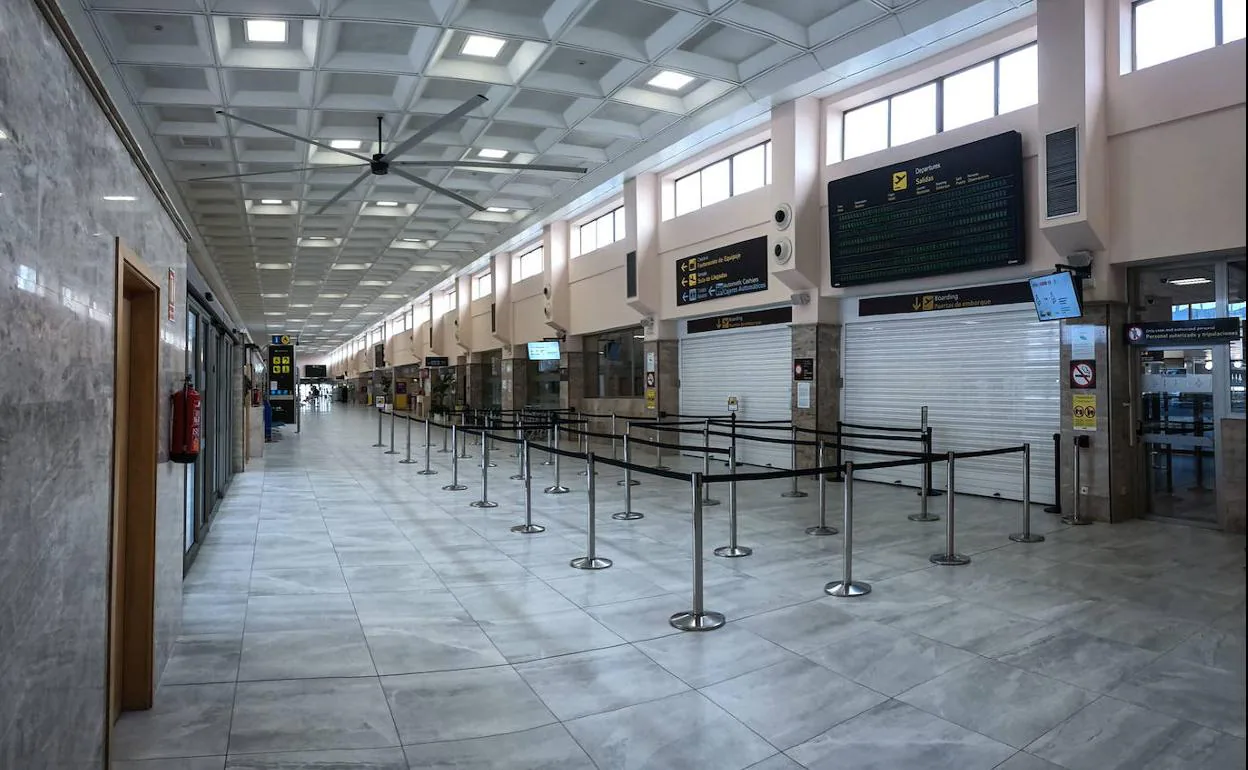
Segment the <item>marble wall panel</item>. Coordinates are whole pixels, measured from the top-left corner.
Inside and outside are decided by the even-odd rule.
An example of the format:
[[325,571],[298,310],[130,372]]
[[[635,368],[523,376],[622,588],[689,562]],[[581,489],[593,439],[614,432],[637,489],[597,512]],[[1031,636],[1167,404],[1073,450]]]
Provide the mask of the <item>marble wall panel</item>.
[[[160,393],[169,395],[184,379],[186,244],[154,196],[59,42],[31,0],[6,0],[0,7],[0,121],[9,138],[0,140],[0,768],[101,768],[104,754],[109,531],[112,448],[115,237],[121,237],[163,281],[169,269],[175,270],[175,319],[162,322]],[[167,461],[167,439],[162,435],[159,457],[156,588],[156,676],[162,669],[179,629],[181,611],[184,469]],[[169,403],[161,398],[160,425],[168,425]],[[104,195],[131,195],[135,201],[106,202]]]

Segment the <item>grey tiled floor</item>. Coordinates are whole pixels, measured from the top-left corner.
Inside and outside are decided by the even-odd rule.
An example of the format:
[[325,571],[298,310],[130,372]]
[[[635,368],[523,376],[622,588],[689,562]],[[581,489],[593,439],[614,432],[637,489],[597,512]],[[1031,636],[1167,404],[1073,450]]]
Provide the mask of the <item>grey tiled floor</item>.
[[[841,572],[842,536],[811,538],[802,532],[815,519],[815,498],[782,499],[783,482],[741,484],[741,542],[757,549],[749,558],[726,560],[708,554],[725,540],[727,505],[707,508],[706,604],[730,618],[727,627],[707,634],[681,634],[667,624],[668,615],[689,608],[690,530],[686,488],[648,476],[633,490],[638,522],[611,520],[623,502],[618,473],[606,467],[597,478],[598,551],[615,565],[597,573],[571,569],[567,560],[585,554],[585,479],[565,465],[566,496],[542,495],[552,470],[535,462],[535,520],[549,531],[527,537],[508,530],[522,518],[522,490],[508,446],[497,452],[489,493],[500,507],[484,510],[467,506],[480,495],[479,446],[459,465],[466,492],[447,492],[449,455],[432,452],[438,475],[424,476],[374,447],[376,420],[368,410],[340,408],[307,415],[303,432],[267,446],[264,460],[236,478],[185,585],[184,626],[150,712],[126,714],[115,732],[115,770],[241,770],[459,768],[814,768],[1070,770],[1243,768],[1245,759],[1245,627],[1244,538],[1148,522],[1069,529],[1037,510],[1033,518],[1046,543],[1020,546],[1005,539],[1017,526],[1018,504],[959,498],[959,547],[975,559],[963,568],[931,567],[926,558],[943,547],[943,525],[906,521],[917,504],[913,491],[862,483],[856,485],[855,576],[873,582],[874,592],[857,600],[826,597],[820,589]],[[833,485],[829,515],[839,520],[841,487]]]

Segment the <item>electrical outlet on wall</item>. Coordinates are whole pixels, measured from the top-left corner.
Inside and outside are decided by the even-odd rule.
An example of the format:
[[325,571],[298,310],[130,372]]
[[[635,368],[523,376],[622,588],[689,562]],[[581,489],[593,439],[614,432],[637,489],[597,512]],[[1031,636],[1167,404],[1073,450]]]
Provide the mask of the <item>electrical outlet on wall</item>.
[[1082,485],[1079,489],[1080,495],[1085,495],[1089,494],[1089,487],[1086,485]]

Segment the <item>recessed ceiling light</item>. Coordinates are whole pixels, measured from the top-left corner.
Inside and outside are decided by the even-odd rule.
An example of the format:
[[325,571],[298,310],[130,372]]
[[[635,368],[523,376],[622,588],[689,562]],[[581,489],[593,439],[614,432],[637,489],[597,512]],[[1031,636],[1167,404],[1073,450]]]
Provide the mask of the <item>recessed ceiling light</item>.
[[313,306],[310,304],[302,303],[293,303],[288,306],[291,308],[308,308]]
[[297,286],[304,287],[319,286],[321,281],[310,280],[297,280],[292,282],[292,285]]
[[665,90],[678,91],[682,89],[695,79],[693,77],[680,73],[667,70],[663,70],[649,80],[648,85]]
[[335,299],[347,297],[345,293],[323,293],[318,296],[321,298]]
[[383,299],[401,299],[405,296],[401,294],[389,293],[384,293],[378,296]]
[[319,241],[328,240],[328,236],[318,235],[308,236],[307,237],[308,240],[312,240]]
[[132,202],[137,200],[137,196],[125,195],[105,195],[102,200],[116,202]]
[[281,205],[285,202],[281,199],[263,199],[259,202],[264,205]]
[[1201,285],[1211,283],[1211,279],[1203,277],[1193,277],[1187,278],[1171,279],[1167,281],[1168,284],[1178,286],[1182,286]]
[[330,321],[332,323],[343,323],[347,322],[348,319],[340,318],[331,318]]
[[270,311],[270,312],[263,313],[267,316],[283,316],[286,314],[282,312],[274,312]]
[[501,207],[488,207],[487,210],[488,212],[497,213],[508,213],[511,211],[509,208]]
[[262,293],[260,296],[263,298],[271,299],[280,298],[284,298],[289,295],[285,293]]
[[382,311],[361,311],[360,315],[364,315],[368,316],[375,315],[380,315]]
[[253,43],[284,43],[287,39],[287,23],[281,20],[247,19],[244,23],[246,41]]
[[340,139],[330,140],[330,146],[335,149],[344,150],[359,150],[362,144],[361,140]]
[[0,128],[0,141],[7,140],[9,137],[9,135],[4,129]]
[[339,263],[331,266],[331,269],[336,270],[367,270],[371,265],[368,263]]
[[279,263],[256,263],[257,269],[266,270],[286,270],[291,268],[292,264],[288,262],[283,262]]
[[479,158],[494,159],[500,159],[504,158],[509,154],[505,150],[489,148],[479,149],[477,154]]
[[374,204],[380,207],[396,207],[400,204],[395,201],[379,201]]
[[340,306],[343,308],[362,308],[366,306],[365,304],[361,303],[344,303]]
[[502,39],[489,36],[472,34],[467,37],[461,48],[461,53],[465,55],[496,59],[507,42]]
[[440,272],[446,268],[440,265],[415,265],[410,268],[410,272]]
[[311,311],[310,315],[315,316],[328,316],[332,315],[332,312],[320,311],[312,312]]
[[378,287],[382,287],[390,285],[391,281],[379,280],[363,280],[358,283],[359,286]]
[[414,238],[402,238],[401,240],[404,242],[412,243],[416,243],[420,242],[420,239]]

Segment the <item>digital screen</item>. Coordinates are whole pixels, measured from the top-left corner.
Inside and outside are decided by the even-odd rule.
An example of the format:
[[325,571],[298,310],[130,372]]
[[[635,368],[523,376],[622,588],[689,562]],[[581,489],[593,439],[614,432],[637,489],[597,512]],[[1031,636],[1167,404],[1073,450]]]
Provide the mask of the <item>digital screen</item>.
[[529,360],[536,361],[548,361],[560,359],[560,347],[558,341],[543,341],[541,342],[530,342],[527,344]]
[[305,378],[326,378],[328,375],[327,366],[323,365],[305,365]]
[[1047,321],[1082,317],[1081,297],[1072,273],[1063,271],[1054,274],[1030,278],[1030,286],[1039,321]]

